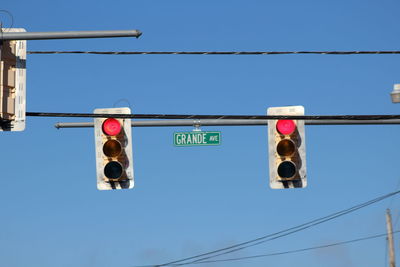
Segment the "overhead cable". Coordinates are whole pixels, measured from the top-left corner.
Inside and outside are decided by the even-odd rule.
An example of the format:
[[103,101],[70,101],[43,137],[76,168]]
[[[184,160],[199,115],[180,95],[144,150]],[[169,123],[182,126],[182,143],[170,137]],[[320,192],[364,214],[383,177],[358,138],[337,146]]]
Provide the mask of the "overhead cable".
[[[224,259],[214,260],[210,260],[206,261],[196,262],[196,264],[213,263],[217,262],[221,262],[236,261],[250,259],[266,257],[283,255],[302,252],[319,249],[325,248],[342,245],[373,239],[375,239],[381,237],[387,236],[387,233],[383,234],[381,234],[364,237],[351,240],[350,240],[339,242],[323,245],[305,248],[280,252],[271,253],[267,254],[263,254],[241,257]],[[398,231],[393,231],[393,234],[396,234],[400,232],[400,230],[396,230]]]
[[306,120],[387,120],[400,119],[400,115],[326,115],[310,116],[298,115],[294,116],[284,115],[223,115],[197,115],[191,114],[187,115],[183,114],[104,114],[82,113],[59,113],[37,112],[26,112],[26,116],[45,117],[70,117],[93,118],[109,118],[142,119],[217,119],[221,120],[228,119],[245,119],[262,120],[283,119]]
[[107,55],[277,55],[300,54],[310,54],[333,55],[345,55],[380,54],[400,54],[400,51],[396,50],[391,51],[27,51],[27,54],[84,54]]
[[195,263],[238,251],[250,247],[254,246],[286,236],[312,227],[334,219],[345,215],[393,196],[400,193],[400,191],[396,191],[391,193],[390,193],[368,201],[354,206],[314,220],[283,230],[270,234],[269,234],[250,240],[236,244],[223,248],[180,259],[161,264],[149,265],[150,266],[158,267],[165,266],[176,266]]

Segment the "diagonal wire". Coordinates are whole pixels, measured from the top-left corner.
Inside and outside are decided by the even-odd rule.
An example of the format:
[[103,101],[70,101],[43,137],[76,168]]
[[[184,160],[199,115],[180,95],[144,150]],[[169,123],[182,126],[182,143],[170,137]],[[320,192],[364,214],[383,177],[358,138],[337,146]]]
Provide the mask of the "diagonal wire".
[[[193,263],[194,264],[198,264],[211,263],[220,262],[237,261],[241,260],[258,258],[265,257],[275,256],[296,253],[313,250],[325,248],[342,245],[352,243],[378,238],[380,237],[387,236],[387,233],[383,234],[379,234],[350,240],[339,242],[323,245],[299,249],[280,252],[271,253],[267,254],[262,254],[250,256],[241,257],[224,259],[214,260],[204,261]],[[398,230],[393,232],[393,234],[398,233],[400,232],[400,230]]]
[[[400,213],[398,213],[396,219],[394,221],[394,226],[395,228],[398,222],[400,217]],[[389,210],[392,206],[394,201],[394,198],[392,198],[388,206]],[[400,178],[397,184],[396,189],[397,190],[399,190],[400,188]]]
[[[273,237],[267,238],[269,239],[259,241],[255,243],[249,244],[230,250],[221,253],[195,260],[188,263],[194,263],[219,256],[224,255],[238,251],[246,248],[251,247],[273,240],[295,233],[309,228],[331,220],[342,216],[357,210],[375,203],[392,196],[393,193],[386,195],[369,201],[350,208],[346,210],[338,212],[320,219],[318,219],[300,226],[294,227],[298,229],[291,230]],[[400,191],[396,191],[399,193]]]
[[300,225],[260,237],[244,242],[208,252],[193,256],[161,264],[147,265],[148,266],[160,267],[161,266],[176,266],[194,263],[206,260],[212,258],[230,253],[273,240],[301,231],[320,224],[334,219],[375,203],[387,198],[395,195],[400,193],[400,191],[396,191],[391,193],[390,193],[368,201],[326,216],[301,224]]
[[[399,190],[400,188],[400,179],[399,179],[397,184],[395,188],[397,190]],[[392,198],[390,201],[389,206],[388,204],[388,208],[392,208],[391,207],[393,204],[394,199]]]

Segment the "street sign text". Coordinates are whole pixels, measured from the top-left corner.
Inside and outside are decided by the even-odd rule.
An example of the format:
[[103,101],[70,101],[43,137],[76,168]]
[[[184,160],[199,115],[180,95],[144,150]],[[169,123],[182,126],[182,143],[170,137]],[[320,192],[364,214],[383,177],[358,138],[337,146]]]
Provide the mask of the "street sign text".
[[194,146],[215,145],[220,145],[221,139],[221,133],[219,132],[209,132],[197,131],[193,131],[191,132],[175,132],[174,135],[174,145],[177,146]]

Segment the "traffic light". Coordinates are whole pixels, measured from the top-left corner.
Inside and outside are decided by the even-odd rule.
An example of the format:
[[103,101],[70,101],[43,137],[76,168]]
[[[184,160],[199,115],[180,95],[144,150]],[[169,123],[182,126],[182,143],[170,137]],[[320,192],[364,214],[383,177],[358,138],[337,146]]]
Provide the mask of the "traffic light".
[[[96,161],[97,179],[97,188],[100,190],[129,189],[134,186],[133,159],[132,154],[131,119],[108,118],[94,118],[95,132]],[[131,114],[131,109],[124,107],[126,108],[115,108],[95,109],[94,114]]]
[[[0,40],[0,131],[22,131],[25,129],[26,97],[26,40],[12,40],[8,41],[4,40]],[[1,29],[2,31],[15,32],[25,32],[25,29],[10,28],[8,29]]]
[[[305,138],[305,133],[304,120],[296,120],[285,119],[281,120],[268,120],[268,132],[269,154],[270,187],[274,189],[293,188],[302,188],[307,186],[306,165]],[[304,115],[304,106],[289,106],[287,107],[278,107],[268,108],[267,115]]]

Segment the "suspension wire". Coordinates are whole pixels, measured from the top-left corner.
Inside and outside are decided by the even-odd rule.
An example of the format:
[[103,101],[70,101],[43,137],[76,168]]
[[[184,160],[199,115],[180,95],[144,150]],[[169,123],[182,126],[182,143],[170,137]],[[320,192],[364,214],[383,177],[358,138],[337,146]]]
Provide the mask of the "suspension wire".
[[[319,249],[325,248],[342,245],[352,243],[378,238],[380,237],[387,236],[387,233],[383,234],[379,234],[350,240],[339,242],[323,245],[305,248],[287,251],[264,254],[249,256],[234,258],[224,259],[214,260],[204,261],[193,263],[194,264],[212,263],[219,262],[235,261],[249,259],[274,256],[289,254],[302,252]],[[400,231],[400,230],[398,230],[393,232],[393,234],[399,233]]]
[[367,202],[351,208],[345,211],[338,212],[337,214],[328,216],[323,219],[318,219],[311,223],[307,223],[307,225],[295,227],[298,228],[281,234],[277,236],[271,237],[265,240],[257,241],[259,242],[249,244],[230,250],[217,254],[211,256],[205,257],[185,263],[181,264],[182,265],[189,263],[194,263],[198,262],[219,256],[228,254],[251,247],[270,241],[289,235],[295,233],[302,231],[309,228],[331,220],[342,216],[355,211],[362,208],[370,205],[387,198],[393,195],[390,194]]
[[391,193],[390,193],[368,201],[326,216],[280,231],[240,243],[236,244],[223,248],[204,253],[189,257],[161,264],[147,265],[148,266],[158,267],[165,266],[177,266],[195,263],[210,259],[219,256],[227,254],[270,241],[307,229],[312,227],[337,218],[385,199],[400,193],[400,191],[396,191]]
[[321,115],[315,116],[293,115],[200,115],[158,114],[104,114],[82,113],[57,113],[35,112],[26,112],[26,116],[43,117],[70,117],[93,118],[114,118],[137,119],[248,119],[265,120],[284,119],[307,120],[385,120],[400,119],[400,115]]
[[393,51],[27,51],[27,54],[85,54],[108,55],[276,55],[299,54],[310,54],[333,55],[351,55],[358,54],[356,55],[365,54],[400,54],[400,50],[395,50]]

